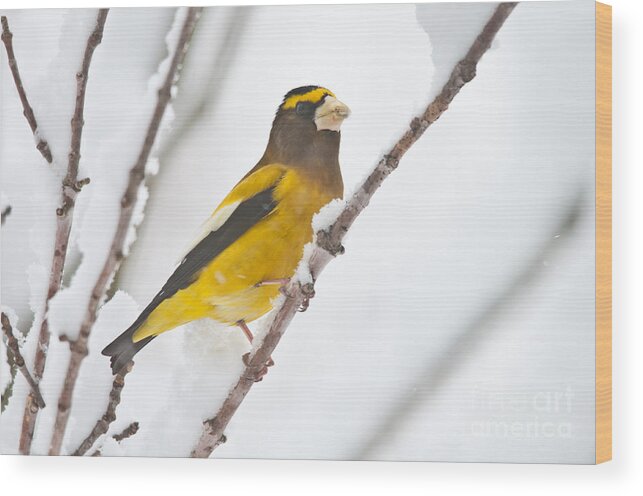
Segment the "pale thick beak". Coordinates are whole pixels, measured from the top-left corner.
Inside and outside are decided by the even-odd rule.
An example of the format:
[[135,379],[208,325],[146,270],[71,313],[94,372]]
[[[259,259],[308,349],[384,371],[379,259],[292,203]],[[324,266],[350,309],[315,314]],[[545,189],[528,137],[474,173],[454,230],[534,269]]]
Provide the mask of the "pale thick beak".
[[321,106],[316,109],[314,121],[318,131],[324,130],[339,131],[342,123],[345,119],[349,117],[351,112],[347,105],[333,97],[327,96]]

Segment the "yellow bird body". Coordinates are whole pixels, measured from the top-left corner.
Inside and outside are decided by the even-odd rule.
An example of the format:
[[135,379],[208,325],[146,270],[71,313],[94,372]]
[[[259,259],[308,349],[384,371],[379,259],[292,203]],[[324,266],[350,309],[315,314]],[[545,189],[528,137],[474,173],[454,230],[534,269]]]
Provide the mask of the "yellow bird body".
[[252,336],[246,324],[271,311],[273,301],[279,292],[280,284],[292,276],[303,254],[303,247],[313,239],[312,218],[328,202],[343,195],[343,185],[339,163],[340,125],[351,111],[328,90],[317,86],[295,88],[286,95],[276,114],[265,152],[259,161],[228,194],[205,224],[202,234],[156,295],[133,323],[103,350],[103,354],[111,357],[112,372],[117,373],[145,346],[158,335],[194,320],[208,318],[227,325],[238,324],[250,340]]
[[271,301],[279,294],[279,286],[275,284],[256,286],[263,281],[287,278],[293,274],[303,254],[303,247],[312,240],[313,234],[311,223],[313,217],[320,209],[334,198],[341,196],[341,191],[322,188],[316,178],[309,175],[304,171],[277,164],[262,167],[242,180],[227,196],[211,216],[214,220],[227,207],[242,201],[256,191],[261,191],[276,184],[274,197],[278,205],[271,214],[260,221],[205,267],[198,277],[190,286],[164,301],[152,312],[145,323],[134,333],[133,340],[137,342],[147,337],[156,335],[196,319],[209,318],[222,323],[231,325],[241,321],[252,322],[272,309]]

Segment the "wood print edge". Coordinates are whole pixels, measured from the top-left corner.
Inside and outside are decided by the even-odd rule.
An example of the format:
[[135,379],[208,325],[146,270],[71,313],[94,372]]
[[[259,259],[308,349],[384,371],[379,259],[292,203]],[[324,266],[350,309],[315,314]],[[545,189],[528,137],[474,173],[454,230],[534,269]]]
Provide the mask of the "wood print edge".
[[612,456],[612,272],[611,262],[612,253],[611,226],[612,206],[612,185],[611,181],[612,167],[612,10],[611,6],[597,2],[596,7],[596,289],[596,336],[595,391],[595,459],[597,464],[611,460]]

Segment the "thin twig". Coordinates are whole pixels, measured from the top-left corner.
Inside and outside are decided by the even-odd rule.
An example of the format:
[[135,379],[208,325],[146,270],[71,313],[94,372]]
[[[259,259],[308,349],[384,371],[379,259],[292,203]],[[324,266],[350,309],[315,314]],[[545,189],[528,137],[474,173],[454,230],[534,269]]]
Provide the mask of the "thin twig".
[[[320,273],[333,257],[343,252],[342,241],[346,233],[359,214],[365,209],[374,193],[390,173],[397,168],[400,160],[409,149],[444,112],[463,86],[475,77],[478,62],[490,46],[495,36],[517,4],[512,2],[500,4],[463,59],[454,68],[448,81],[438,95],[421,116],[414,118],[406,132],[388,153],[384,156],[348,202],[336,220],[328,229],[318,232],[316,237],[317,241],[309,261],[309,267],[313,280],[317,280]],[[224,430],[254,383],[257,375],[271,355],[292,319],[312,289],[310,284],[303,284],[295,277],[287,286],[285,292],[288,296],[281,307],[275,312],[264,340],[247,361],[246,368],[215,416],[203,422],[203,431],[191,454],[192,457],[208,457],[225,439]]]
[[56,456],[60,452],[70,413],[73,393],[82,361],[88,353],[88,342],[92,328],[98,315],[98,308],[119,265],[123,259],[127,236],[131,225],[139,189],[145,178],[145,167],[156,139],[165,110],[171,98],[171,90],[175,83],[197,21],[202,8],[189,8],[167,73],[163,85],[158,91],[157,102],[146,133],[140,153],[129,174],[129,181],[121,201],[121,209],[116,231],[112,240],[109,252],[92,291],[79,332],[78,338],[70,341],[71,354],[63,386],[58,403],[58,408],[49,453]]
[[11,214],[12,208],[9,204],[2,209],[1,216],[1,223],[3,226],[5,222],[7,217]]
[[7,350],[12,354],[13,362],[24,377],[29,385],[40,409],[46,406],[38,385],[29,371],[25,363],[24,357],[21,355],[19,344],[13,333],[13,329],[9,318],[5,312],[1,312],[1,319],[2,329],[7,341]]
[[119,443],[125,439],[131,437],[137,433],[140,427],[138,422],[133,422],[128,426],[124,430],[117,434],[114,434],[112,437],[115,441]]
[[[110,425],[116,418],[116,409],[120,403],[121,399],[121,393],[125,383],[125,376],[132,370],[133,362],[129,362],[114,378],[109,396],[108,404],[105,412],[102,417],[98,420],[89,435],[82,441],[80,445],[73,453],[74,456],[81,456],[91,449],[97,439],[108,431]],[[137,425],[136,430],[139,430]]]
[[[57,220],[53,259],[48,285],[48,291],[44,306],[38,337],[38,343],[34,363],[34,376],[37,383],[42,379],[45,367],[50,338],[48,318],[49,302],[57,293],[61,287],[63,271],[66,257],[76,197],[83,185],[87,183],[88,179],[77,181],[83,125],[84,103],[90,64],[95,49],[101,43],[105,22],[109,9],[99,9],[95,27],[87,41],[81,68],[76,74],[76,93],[75,108],[71,123],[71,140],[69,158],[67,171],[62,183],[61,200],[61,206],[56,210]],[[27,399],[23,417],[19,448],[20,454],[29,454],[39,408],[32,393]]]
[[7,359],[10,370],[9,373],[9,380],[6,385],[4,389],[0,395],[0,414],[4,412],[8,405],[10,400],[13,395],[13,390],[15,382],[15,378],[17,374],[17,368],[13,362],[13,356],[7,349]]
[[52,163],[53,158],[47,141],[39,135],[37,122],[32,108],[28,100],[19,71],[17,62],[13,48],[13,43],[12,41],[13,35],[9,28],[8,21],[6,16],[1,16],[2,32],[1,39],[5,46],[9,65],[13,78],[23,109],[23,113],[37,142],[36,147],[48,163]]
[[18,368],[14,360],[14,356],[7,347],[6,351],[6,355],[7,363],[9,367],[9,379],[5,387],[0,396],[0,413],[3,413],[8,405],[13,393],[14,386]]

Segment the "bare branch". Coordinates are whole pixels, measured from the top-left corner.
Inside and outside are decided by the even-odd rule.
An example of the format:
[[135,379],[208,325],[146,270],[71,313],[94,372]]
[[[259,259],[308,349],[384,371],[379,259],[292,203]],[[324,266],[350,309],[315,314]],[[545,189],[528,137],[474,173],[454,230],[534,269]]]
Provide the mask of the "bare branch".
[[9,380],[6,385],[0,396],[0,413],[3,413],[8,405],[11,398],[13,394],[13,390],[17,373],[18,368],[14,360],[14,356],[11,352],[7,346],[6,355],[7,363],[9,367]]
[[[77,449],[73,453],[74,456],[81,456],[91,449],[97,439],[108,431],[110,425],[116,418],[116,409],[120,403],[121,397],[121,393],[125,383],[125,376],[132,370],[133,362],[129,362],[114,378],[111,391],[110,391],[108,404],[105,412],[102,417],[98,420],[89,435],[85,438]],[[138,423],[136,429],[138,431]]]
[[121,210],[116,230],[105,262],[91,293],[87,308],[76,340],[70,341],[71,355],[63,387],[58,404],[58,409],[49,454],[58,455],[60,451],[71,409],[73,393],[82,361],[88,353],[88,342],[92,328],[98,315],[98,308],[118,267],[123,259],[127,235],[131,225],[139,189],[145,179],[145,168],[160,127],[161,121],[171,97],[171,90],[178,76],[179,70],[188,48],[191,37],[202,8],[189,8],[164,83],[158,91],[157,102],[139,155],[129,174],[129,181],[121,201]]
[[7,359],[10,370],[10,378],[0,396],[0,413],[3,413],[8,405],[11,398],[13,394],[13,389],[15,382],[15,378],[17,374],[17,368],[13,361],[13,356],[7,349]]
[[[113,435],[112,438],[118,443],[135,435],[138,431],[140,427],[139,422],[131,422],[125,429],[119,433]],[[98,457],[102,456],[101,448],[97,448],[90,456],[93,457]],[[74,455],[80,455],[84,453],[75,452]]]
[[[449,79],[433,102],[429,104],[424,113],[411,121],[409,128],[388,153],[384,156],[348,202],[334,223],[327,229],[317,233],[317,241],[309,262],[310,270],[314,281],[333,257],[343,252],[342,241],[346,233],[354,221],[366,207],[375,192],[392,171],[396,169],[401,158],[435,121],[447,110],[448,106],[464,85],[475,77],[478,62],[490,46],[495,36],[517,4],[512,2],[500,4],[463,59],[454,68]],[[225,442],[224,430],[254,383],[257,375],[271,355],[298,309],[306,300],[312,288],[310,284],[302,284],[295,276],[284,291],[288,296],[283,304],[275,313],[264,340],[247,361],[246,368],[215,416],[204,422],[202,433],[191,454],[192,457],[208,457],[221,443]]]
[[[101,43],[103,31],[109,9],[100,9],[97,16],[96,26],[88,38],[80,71],[76,75],[76,95],[75,108],[71,124],[71,140],[68,166],[66,175],[62,182],[61,205],[56,211],[57,219],[53,259],[48,286],[48,290],[38,337],[38,343],[34,363],[34,372],[36,384],[42,379],[45,367],[50,337],[48,318],[49,301],[57,294],[61,286],[63,271],[66,257],[76,197],[78,193],[87,180],[78,181],[77,177],[80,157],[80,148],[83,128],[84,102],[90,64],[95,49]],[[39,408],[34,396],[30,394],[27,399],[23,419],[19,448],[20,454],[29,454]]]
[[7,217],[11,214],[12,208],[9,204],[2,209],[1,216],[1,223],[3,226],[5,222]]
[[7,350],[12,354],[13,362],[15,365],[25,378],[31,389],[32,393],[36,399],[39,408],[43,408],[46,406],[39,389],[38,385],[27,368],[25,361],[21,353],[18,341],[13,334],[13,330],[9,318],[5,312],[1,312],[1,319],[2,329],[7,341]]
[[131,424],[118,434],[114,434],[112,437],[114,440],[120,443],[121,441],[130,437],[134,435],[138,432],[140,426],[138,422],[132,422]]
[[48,163],[52,163],[52,155],[48,143],[38,133],[38,125],[32,108],[28,100],[20,74],[14,52],[12,39],[13,35],[9,28],[8,21],[6,16],[1,16],[2,32],[1,38],[5,46],[9,65],[13,78],[23,109],[23,113],[37,142],[36,147]]

